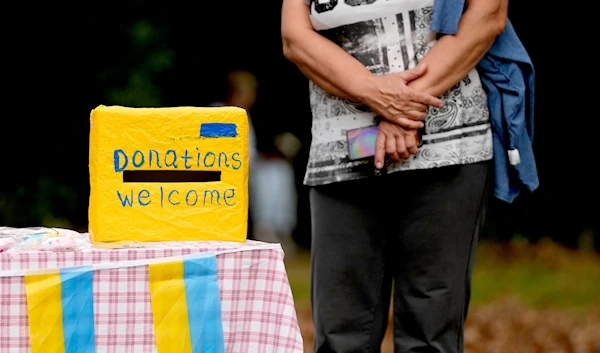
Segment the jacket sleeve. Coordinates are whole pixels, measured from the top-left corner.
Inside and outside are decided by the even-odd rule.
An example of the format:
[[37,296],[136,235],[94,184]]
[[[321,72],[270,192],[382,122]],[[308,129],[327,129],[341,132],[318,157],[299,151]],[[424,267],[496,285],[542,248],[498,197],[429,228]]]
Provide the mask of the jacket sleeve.
[[494,140],[494,156],[495,176],[494,193],[496,197],[509,203],[513,201],[523,189],[532,192],[539,186],[539,181],[532,143],[533,139],[534,69],[530,59],[509,21],[504,33],[497,38],[489,52],[480,62],[477,68],[487,93]]

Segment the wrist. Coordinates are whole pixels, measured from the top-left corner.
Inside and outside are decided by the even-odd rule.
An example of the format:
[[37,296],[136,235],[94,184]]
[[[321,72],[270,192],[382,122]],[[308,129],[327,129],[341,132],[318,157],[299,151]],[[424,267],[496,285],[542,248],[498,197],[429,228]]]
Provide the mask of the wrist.
[[429,93],[427,92],[426,91],[426,87],[427,88],[423,80],[419,77],[414,80],[410,81],[411,82],[406,83],[406,86],[415,90],[422,92]]
[[351,94],[356,100],[356,101],[361,103],[367,105],[372,101],[372,98],[377,90],[376,78],[377,77],[368,71],[363,75],[357,75],[354,84],[352,85]]

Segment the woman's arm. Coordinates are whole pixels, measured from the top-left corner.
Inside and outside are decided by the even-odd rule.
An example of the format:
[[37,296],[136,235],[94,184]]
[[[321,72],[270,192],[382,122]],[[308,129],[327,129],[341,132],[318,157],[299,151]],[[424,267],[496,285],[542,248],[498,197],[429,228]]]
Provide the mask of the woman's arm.
[[340,97],[355,101],[359,101],[360,89],[361,85],[371,73],[356,59],[329,40],[315,32],[310,21],[309,7],[301,0],[283,0],[281,28],[283,44],[283,52],[285,57],[299,68],[301,72],[317,85],[328,92]]
[[[425,74],[408,83],[408,86],[436,96],[442,95],[466,76],[477,64],[489,49],[495,39],[504,29],[507,20],[508,0],[467,0],[467,8],[459,23],[458,32],[454,35],[447,35],[439,39],[422,61],[428,64],[428,69]],[[402,127],[385,124],[377,136],[376,147],[375,164],[378,169],[383,166],[385,153],[395,160],[407,158],[417,150],[412,144],[412,138],[416,135],[411,131],[405,131]]]
[[286,58],[297,65],[300,70],[312,81],[324,90],[341,97],[366,104],[378,114],[385,118],[408,128],[416,129],[423,126],[421,120],[425,117],[427,108],[431,105],[441,107],[443,103],[438,98],[407,87],[406,83],[426,72],[426,65],[420,65],[414,69],[397,74],[378,76],[374,75],[360,62],[337,45],[321,35],[314,30],[310,21],[309,7],[301,0],[284,0],[282,10],[282,29],[283,50]]
[[507,20],[508,0],[467,0],[467,8],[460,20],[457,33],[453,35],[446,35],[440,38],[427,54],[421,62],[426,63],[428,68],[426,73],[408,84],[408,86],[435,96],[440,96],[459,82],[472,70],[488,51],[497,36],[503,32]]

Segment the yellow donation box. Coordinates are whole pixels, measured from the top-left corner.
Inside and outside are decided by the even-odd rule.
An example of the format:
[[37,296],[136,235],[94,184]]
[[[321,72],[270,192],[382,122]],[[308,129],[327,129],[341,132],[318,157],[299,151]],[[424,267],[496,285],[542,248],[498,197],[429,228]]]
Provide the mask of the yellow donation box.
[[94,242],[213,240],[244,242],[246,238],[248,218],[248,118],[245,109],[230,107],[200,108],[192,107],[164,108],[132,108],[116,106],[99,106],[91,112],[90,155],[90,178],[89,233]]

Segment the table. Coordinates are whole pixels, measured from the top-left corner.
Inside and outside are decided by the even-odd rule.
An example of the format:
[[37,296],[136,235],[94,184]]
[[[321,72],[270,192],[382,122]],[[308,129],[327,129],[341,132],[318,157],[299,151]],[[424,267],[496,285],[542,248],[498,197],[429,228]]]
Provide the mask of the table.
[[[30,269],[65,267],[109,263],[119,263],[176,256],[208,251],[216,252],[224,338],[226,352],[258,353],[279,352],[303,353],[303,345],[292,295],[283,259],[284,254],[280,245],[251,241],[243,243],[211,242],[187,242],[147,243],[143,248],[111,249],[92,249],[81,252],[64,252],[32,251],[0,253],[0,353],[30,353],[27,307],[23,278],[18,272]],[[95,273],[93,281],[96,345],[98,353],[145,353],[156,352],[148,280],[147,266],[130,266],[100,270]]]

